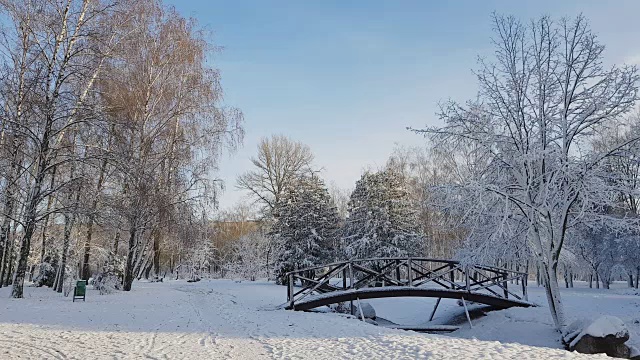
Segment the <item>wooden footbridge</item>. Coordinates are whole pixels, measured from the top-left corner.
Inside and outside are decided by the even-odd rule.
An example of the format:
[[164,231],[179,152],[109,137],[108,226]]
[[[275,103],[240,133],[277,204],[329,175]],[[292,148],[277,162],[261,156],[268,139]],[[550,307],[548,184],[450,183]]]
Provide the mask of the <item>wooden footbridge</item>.
[[[461,299],[466,309],[466,301],[486,304],[496,308],[527,307],[534,305],[528,302],[527,285],[528,274],[503,268],[483,265],[465,265],[456,261],[424,258],[376,258],[372,259],[350,260],[288,272],[288,295],[286,308],[292,310],[308,310],[321,306],[344,302],[351,302],[353,312],[353,302],[365,299],[396,297],[429,297],[438,299],[431,315],[431,321],[442,298]],[[507,285],[512,281],[512,287]]]

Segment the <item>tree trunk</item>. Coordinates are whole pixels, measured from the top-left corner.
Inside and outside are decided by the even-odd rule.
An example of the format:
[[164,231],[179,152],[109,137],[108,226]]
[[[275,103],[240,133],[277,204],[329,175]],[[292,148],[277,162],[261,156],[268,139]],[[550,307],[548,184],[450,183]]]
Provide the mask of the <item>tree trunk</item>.
[[68,253],[70,238],[71,231],[73,224],[74,216],[73,214],[65,213],[64,217],[65,221],[64,232],[63,246],[60,263],[60,275],[57,283],[56,292],[61,293],[63,289],[64,280],[66,273],[67,253]]
[[[13,244],[13,240],[10,240],[11,244],[11,245],[9,249],[9,253],[7,265],[7,269],[5,278],[4,282],[6,287],[7,286],[12,285],[14,282],[14,270],[16,259],[16,255],[15,250],[16,252],[15,244]],[[13,233],[15,236],[15,231]],[[15,238],[11,237],[11,239]]]
[[[30,189],[26,204],[25,214],[23,223],[24,225],[24,234],[21,241],[19,255],[13,283],[12,294],[12,298],[22,298],[25,274],[30,251],[31,241],[37,225],[37,209],[42,199],[41,194],[42,188],[46,174],[50,159],[49,149],[53,120],[53,113],[48,113],[45,122],[45,128],[41,142],[38,155],[37,168],[34,182]],[[50,99],[47,99],[49,108],[51,111]]]
[[9,246],[8,241],[4,240],[4,241],[0,240],[0,289],[3,285],[4,274],[5,262],[5,254],[8,247]]
[[32,214],[27,216],[28,220],[26,223],[24,235],[21,241],[17,267],[16,268],[11,296],[14,298],[23,298],[23,288],[28,258],[30,250],[31,239],[35,230],[36,225],[35,208],[37,205],[37,201],[33,198],[30,199],[28,212]]
[[90,215],[88,221],[87,229],[87,233],[85,241],[84,246],[83,245],[84,251],[83,258],[81,268],[82,270],[81,277],[83,280],[87,280],[91,277],[90,266],[89,262],[90,260],[90,254],[91,244],[93,229],[94,222],[93,215]]
[[600,281],[598,273],[596,271],[595,275],[595,279],[596,289],[599,289],[600,287]]
[[[159,229],[154,233],[153,238],[153,269],[156,276],[159,276],[160,272],[160,233]],[[147,279],[149,276],[148,272],[145,276]]]
[[15,260],[15,255],[14,253],[15,249],[15,245],[12,237],[7,237],[7,246],[5,250],[4,258],[3,263],[4,267],[3,268],[3,273],[0,279],[0,284],[3,284],[3,286],[7,286],[11,285],[12,279],[13,268],[13,264]]
[[[50,216],[49,211],[50,213],[52,206],[53,208],[54,197],[50,195],[47,200],[46,214],[44,219],[44,223],[42,227],[41,251],[40,258],[41,265],[44,261],[46,250],[46,245],[48,225]],[[56,175],[57,170],[57,166],[53,167],[53,168],[49,186],[50,190],[54,188]]]
[[33,275],[35,271],[35,265],[31,265],[31,268],[29,270],[29,282],[32,282],[33,280]]
[[87,233],[84,245],[84,252],[82,264],[81,268],[82,270],[82,280],[87,280],[91,277],[90,268],[90,257],[91,243],[95,218],[95,214],[98,205],[99,195],[101,193],[104,180],[104,174],[106,170],[107,162],[106,157],[101,164],[97,184],[95,197],[94,197],[91,205],[90,212],[88,218]]
[[54,282],[52,288],[53,291],[57,291],[59,280],[60,282],[61,268],[60,264],[59,263],[56,269],[56,274],[54,280]]
[[13,245],[9,238],[9,232],[2,231],[3,236],[1,237],[5,240],[0,240],[4,243],[4,247],[0,253],[0,288],[8,283],[5,282],[6,274],[11,270],[7,269],[9,268],[10,257],[11,259]]
[[[66,274],[66,267],[70,241],[70,237],[75,221],[78,207],[82,190],[82,186],[75,186],[71,189],[75,190],[75,198],[73,197],[74,193],[69,193],[68,197],[69,203],[73,199],[70,210],[65,211],[64,216],[65,221],[63,239],[63,247],[61,256],[60,273],[60,278],[56,290],[59,294],[62,292]],[[72,165],[70,175],[72,182],[75,175],[75,166]]]
[[[150,273],[153,267],[154,267],[153,264],[146,264],[143,272],[144,274],[144,278],[148,280],[150,275]],[[156,275],[157,276],[159,277],[159,275],[157,272]]]
[[8,284],[8,281],[4,283],[5,275],[10,274],[10,263],[13,252],[13,245],[10,239],[11,227],[11,218],[14,214],[15,202],[14,196],[15,196],[13,189],[15,180],[10,177],[7,180],[7,188],[5,192],[5,199],[3,209],[4,214],[6,214],[3,219],[2,225],[0,225],[0,288],[3,284]]
[[549,307],[556,329],[562,332],[565,325],[565,320],[563,304],[561,299],[556,270],[555,267],[542,263],[540,266],[540,270],[544,285]]
[[134,277],[134,262],[135,252],[137,245],[137,233],[134,220],[131,226],[130,231],[130,235],[128,245],[127,259],[126,261],[124,278],[123,285],[123,291],[130,291]]
[[118,254],[118,250],[120,237],[120,233],[118,230],[115,235],[114,242],[113,251],[114,255],[116,255]]
[[569,284],[570,288],[573,288],[574,286],[574,274],[571,272],[569,276]]

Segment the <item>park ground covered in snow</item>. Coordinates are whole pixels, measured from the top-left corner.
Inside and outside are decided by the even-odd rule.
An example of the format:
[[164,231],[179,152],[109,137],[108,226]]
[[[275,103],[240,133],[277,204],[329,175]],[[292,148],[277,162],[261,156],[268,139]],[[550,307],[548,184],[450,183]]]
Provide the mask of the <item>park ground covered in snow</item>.
[[[8,288],[0,289],[0,359],[257,359],[408,359],[421,358],[444,359],[452,358],[517,359],[589,358],[585,355],[563,351],[546,306],[542,288],[530,286],[530,299],[542,306],[535,308],[494,311],[473,320],[473,329],[464,321],[459,321],[460,330],[447,335],[430,335],[369,325],[349,316],[332,313],[304,313],[277,309],[286,299],[286,288],[266,282],[237,282],[229,280],[204,280],[197,283],[174,281],[162,283],[136,283],[132,291],[105,295],[89,289],[86,302],[74,302],[46,288],[25,287],[25,299],[10,299]],[[640,344],[640,297],[636,290],[623,288],[623,284],[616,284],[612,290],[578,287],[562,291],[569,319],[594,318],[601,314],[613,315],[622,319],[630,329],[632,346]],[[380,317],[404,325],[425,325],[435,300],[415,298],[370,300]],[[462,308],[453,300],[443,300],[434,319],[435,324],[461,317]]]

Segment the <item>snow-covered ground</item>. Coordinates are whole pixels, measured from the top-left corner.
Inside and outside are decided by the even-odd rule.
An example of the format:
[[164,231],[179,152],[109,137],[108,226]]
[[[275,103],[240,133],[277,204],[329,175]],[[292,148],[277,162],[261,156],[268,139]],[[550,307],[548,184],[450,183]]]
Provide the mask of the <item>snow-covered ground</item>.
[[[180,281],[162,283],[135,283],[132,292],[101,296],[89,289],[86,303],[76,302],[43,288],[25,288],[26,298],[19,300],[9,299],[9,289],[0,289],[0,359],[269,359],[413,359],[417,358],[456,359],[544,359],[589,357],[560,350],[545,308],[527,309],[513,309],[491,313],[486,317],[474,320],[474,329],[468,329],[468,324],[449,336],[428,335],[373,326],[342,315],[326,313],[308,313],[273,309],[285,300],[286,288],[263,282],[203,281],[196,283]],[[588,312],[589,316],[604,313],[620,316],[629,326],[637,340],[640,325],[632,323],[640,318],[640,296],[622,294],[625,290],[601,290],[577,289],[564,292],[570,316]],[[431,308],[428,300],[413,299],[372,300],[379,315],[399,323],[418,324],[428,318]],[[447,306],[443,301],[435,319],[454,315],[461,310],[454,302]],[[542,291],[532,287],[531,292],[533,300],[543,303]]]

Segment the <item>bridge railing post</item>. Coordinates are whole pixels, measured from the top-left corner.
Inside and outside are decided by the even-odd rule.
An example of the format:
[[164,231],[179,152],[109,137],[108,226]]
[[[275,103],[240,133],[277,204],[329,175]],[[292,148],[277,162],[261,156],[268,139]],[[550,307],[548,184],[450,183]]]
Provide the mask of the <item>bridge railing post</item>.
[[408,286],[412,286],[413,280],[412,262],[412,258],[409,257],[407,261],[408,275]]
[[465,277],[466,288],[467,292],[470,292],[470,286],[469,269],[469,265],[465,265],[464,273]]
[[521,278],[523,296],[525,301],[528,301],[527,286],[528,274],[524,274],[526,275],[522,275],[522,280]]
[[347,269],[345,266],[342,271],[342,275],[343,279],[342,283],[343,287],[343,290],[346,290],[347,288]]
[[504,297],[508,299],[508,283],[507,278],[508,280],[508,274],[506,273],[504,273],[502,277],[503,277],[503,279],[502,284],[503,282]]
[[454,289],[456,288],[455,281],[455,265],[452,263],[450,263],[449,266],[449,270],[450,282],[452,283],[451,287]]
[[[349,283],[349,289],[353,289],[354,285],[354,279],[353,266],[352,261],[349,261],[348,263]],[[350,314],[353,315],[354,315],[354,307],[353,300],[351,300],[350,303]]]
[[291,310],[294,310],[294,277],[293,273],[289,273],[288,290],[288,296],[289,306]]

